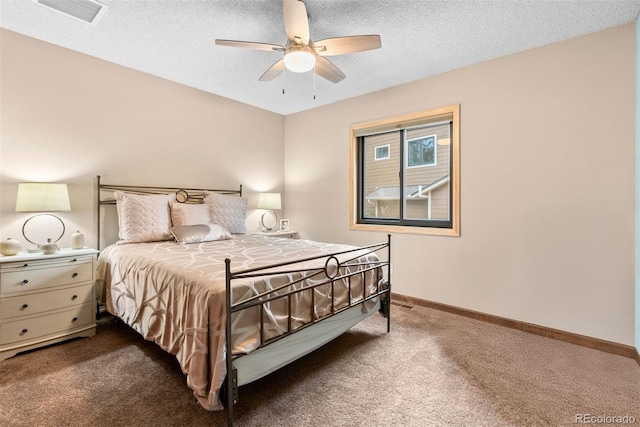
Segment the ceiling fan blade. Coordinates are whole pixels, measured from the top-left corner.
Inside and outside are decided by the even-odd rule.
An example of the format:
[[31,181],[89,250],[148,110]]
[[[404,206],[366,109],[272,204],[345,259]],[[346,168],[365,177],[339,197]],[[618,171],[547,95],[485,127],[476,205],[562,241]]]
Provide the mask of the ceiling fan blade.
[[232,40],[216,39],[214,44],[223,46],[245,48],[257,50],[274,51],[283,51],[285,47],[281,46],[267,43],[255,42]]
[[285,29],[288,39],[292,41],[299,39],[299,43],[303,45],[308,45],[310,37],[309,29],[309,25],[306,7],[303,1],[297,0],[283,0],[283,12]]
[[320,76],[334,83],[338,83],[346,77],[342,71],[326,58],[316,55],[315,73]]
[[259,79],[259,81],[269,81],[273,79],[283,72],[285,68],[284,60],[282,59],[281,59],[271,66]]
[[329,56],[346,54],[381,48],[381,39],[379,35],[359,35],[357,36],[351,36],[330,38],[314,42],[314,46],[317,53],[322,56]]

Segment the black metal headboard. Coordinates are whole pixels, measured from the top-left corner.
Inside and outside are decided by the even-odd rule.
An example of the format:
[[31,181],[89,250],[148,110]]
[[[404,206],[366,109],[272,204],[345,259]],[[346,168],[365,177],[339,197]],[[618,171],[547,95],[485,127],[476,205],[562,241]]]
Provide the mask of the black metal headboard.
[[[213,192],[223,194],[242,196],[242,184],[236,190],[218,189],[186,188],[173,187],[144,186],[109,184],[102,183],[100,175],[97,175],[97,185],[97,246],[99,251],[101,248],[101,206],[116,205],[116,201],[113,195],[113,191],[122,191],[135,194],[175,194],[178,202],[185,203],[198,204],[203,203],[205,191]],[[109,197],[103,197],[103,192],[109,192]]]

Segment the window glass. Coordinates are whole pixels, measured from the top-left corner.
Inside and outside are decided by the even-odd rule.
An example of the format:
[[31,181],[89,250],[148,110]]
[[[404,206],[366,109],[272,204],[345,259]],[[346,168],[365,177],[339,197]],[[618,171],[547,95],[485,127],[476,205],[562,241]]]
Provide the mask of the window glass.
[[352,215],[351,228],[369,230],[413,232],[435,234],[459,235],[459,168],[458,105],[441,109],[351,127],[352,137]]
[[410,140],[407,141],[408,167],[414,167],[432,165],[435,163],[436,154],[435,151],[435,135],[428,136]]
[[389,144],[375,147],[375,160],[384,160],[389,158]]
[[[368,136],[363,141],[363,148],[365,153],[363,182],[366,198],[363,215],[367,218],[399,218],[400,207],[399,184],[400,165],[397,160],[400,154],[400,132],[391,132]],[[382,144],[389,147],[389,161],[381,162],[372,162],[370,153]]]

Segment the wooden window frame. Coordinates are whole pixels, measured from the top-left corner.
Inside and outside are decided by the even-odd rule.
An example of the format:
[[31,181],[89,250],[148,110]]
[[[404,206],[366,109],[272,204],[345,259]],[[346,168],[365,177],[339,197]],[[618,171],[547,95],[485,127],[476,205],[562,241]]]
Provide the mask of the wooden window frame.
[[[454,105],[362,123],[350,125],[350,230],[392,233],[402,233],[447,236],[460,236],[460,104]],[[422,223],[418,225],[396,225],[389,221],[382,220],[381,223],[359,222],[358,209],[360,200],[359,179],[360,168],[359,137],[366,135],[407,128],[421,124],[426,124],[440,120],[444,117],[451,117],[451,127],[452,133],[450,142],[452,145],[450,162],[451,208],[450,212],[451,220],[451,226],[446,228],[429,226]]]

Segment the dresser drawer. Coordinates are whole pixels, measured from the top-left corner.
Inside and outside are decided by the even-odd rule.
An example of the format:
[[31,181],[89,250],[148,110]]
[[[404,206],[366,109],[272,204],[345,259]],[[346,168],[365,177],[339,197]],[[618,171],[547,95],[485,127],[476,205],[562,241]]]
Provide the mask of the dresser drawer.
[[84,304],[92,301],[93,296],[92,289],[92,284],[84,285],[45,292],[4,298],[0,298],[0,320],[21,316],[32,315],[43,312]]
[[95,320],[95,306],[92,302],[64,310],[40,316],[36,316],[22,320],[11,321],[0,324],[0,345],[40,339],[45,336],[59,333],[62,334],[84,326],[93,324]]
[[1,270],[0,277],[0,293],[4,295],[20,292],[26,292],[38,290],[64,285],[70,285],[83,282],[92,281],[93,277],[93,264],[91,258],[85,259],[81,259],[71,258],[58,261],[54,263],[16,263]]

